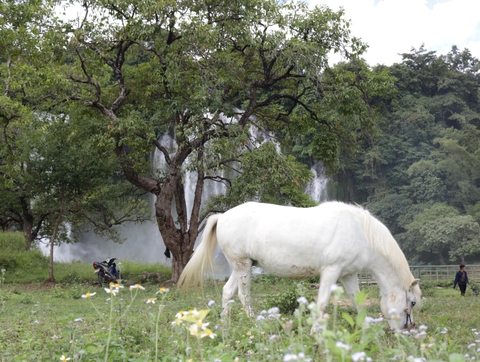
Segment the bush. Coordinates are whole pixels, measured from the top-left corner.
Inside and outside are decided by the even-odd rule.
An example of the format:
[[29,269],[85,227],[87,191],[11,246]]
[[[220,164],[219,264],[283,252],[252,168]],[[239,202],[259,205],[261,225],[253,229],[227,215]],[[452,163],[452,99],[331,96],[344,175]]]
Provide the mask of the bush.
[[474,296],[479,296],[480,294],[480,285],[472,280],[471,282],[470,280],[470,285],[472,292],[476,295]]
[[293,314],[296,308],[298,308],[299,304],[297,300],[300,296],[300,294],[298,290],[297,285],[293,284],[287,291],[272,295],[267,298],[265,306],[265,309],[269,309],[273,307],[278,307],[281,314]]
[[18,251],[23,251],[24,249],[24,239],[23,235],[19,232],[0,232],[0,249],[3,251],[11,251],[9,252]]
[[0,232],[0,249],[2,252],[0,255],[0,269],[5,269],[10,272],[20,268],[29,269],[27,268],[42,266],[48,263],[47,258],[38,250],[24,250],[24,238],[22,234],[18,232]]

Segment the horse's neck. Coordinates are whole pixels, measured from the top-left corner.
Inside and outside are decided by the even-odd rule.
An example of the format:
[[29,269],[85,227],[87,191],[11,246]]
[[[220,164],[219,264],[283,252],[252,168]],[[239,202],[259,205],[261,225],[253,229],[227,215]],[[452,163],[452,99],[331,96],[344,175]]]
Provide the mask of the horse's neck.
[[398,275],[393,268],[385,259],[381,258],[382,259],[375,263],[375,269],[370,270],[374,276],[377,282],[382,295],[385,296],[402,291],[404,291],[402,284]]

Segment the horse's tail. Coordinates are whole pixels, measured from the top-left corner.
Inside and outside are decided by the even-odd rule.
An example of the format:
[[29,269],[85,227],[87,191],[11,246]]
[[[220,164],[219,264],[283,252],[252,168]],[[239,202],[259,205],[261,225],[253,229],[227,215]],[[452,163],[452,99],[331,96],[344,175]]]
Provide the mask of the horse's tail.
[[218,243],[216,232],[216,228],[218,220],[221,215],[213,215],[208,218],[203,234],[201,242],[195,251],[192,257],[185,267],[178,281],[177,286],[180,287],[184,290],[190,285],[199,286],[203,286],[205,272],[212,272],[214,267],[214,255],[216,247]]

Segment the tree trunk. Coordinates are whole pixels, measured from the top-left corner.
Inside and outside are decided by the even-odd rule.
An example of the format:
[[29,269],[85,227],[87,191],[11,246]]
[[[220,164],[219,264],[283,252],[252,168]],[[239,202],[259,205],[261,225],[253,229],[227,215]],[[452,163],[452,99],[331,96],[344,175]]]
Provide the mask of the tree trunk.
[[443,249],[444,248],[440,248],[439,251],[439,256],[440,264],[442,265],[446,265],[446,263],[442,253]]
[[163,193],[162,195],[157,196],[156,208],[157,222],[159,230],[165,244],[169,249],[172,255],[172,277],[171,281],[175,283],[177,282],[184,268],[188,262],[192,254],[196,238],[198,234],[198,230],[192,230],[192,234],[188,231],[179,229],[174,220],[171,212],[171,208],[164,208],[166,201],[161,201],[166,197]]
[[[192,211],[189,218],[186,204],[184,187],[181,169],[184,162],[192,151],[193,147],[188,145],[186,140],[176,141],[187,146],[178,148],[174,156],[170,157],[167,151],[163,150],[168,166],[168,170],[161,185],[157,180],[139,175],[122,146],[118,146],[115,151],[120,161],[127,180],[136,186],[156,195],[155,210],[158,228],[165,244],[169,249],[172,255],[172,282],[176,283],[193,252],[195,241],[199,232],[201,199],[203,189],[204,175],[202,170],[198,168],[198,174]],[[195,147],[197,154],[197,163],[201,165],[203,157],[202,143]]]
[[50,245],[49,262],[49,276],[46,281],[46,282],[50,282],[54,283],[55,282],[54,273],[54,266],[53,262],[54,250],[54,238],[53,235],[50,241]]
[[35,238],[33,231],[33,223],[27,220],[24,220],[22,225],[24,238],[25,240],[25,250],[30,250]]
[[176,226],[171,217],[166,223],[159,223],[158,226],[163,239],[166,246],[170,251],[172,255],[172,282],[176,283],[193,253],[197,232],[193,238],[187,233],[182,233]]
[[176,283],[193,253],[193,244],[192,247],[189,251],[185,250],[182,254],[181,253],[178,260],[173,253],[172,262],[172,282]]
[[49,266],[49,276],[46,282],[50,282],[54,283],[55,282],[54,273],[54,245],[56,238],[63,214],[63,207],[61,207],[57,218],[55,222],[54,227],[53,233],[50,241],[50,245]]

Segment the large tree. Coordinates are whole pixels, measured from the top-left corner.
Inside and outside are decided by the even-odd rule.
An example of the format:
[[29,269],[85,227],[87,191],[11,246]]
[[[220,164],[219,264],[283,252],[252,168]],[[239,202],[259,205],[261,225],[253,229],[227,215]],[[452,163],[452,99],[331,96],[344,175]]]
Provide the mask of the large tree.
[[[65,28],[72,34],[65,73],[75,86],[57,99],[72,109],[71,101],[78,101],[78,110],[91,108],[98,112],[96,118],[103,128],[103,144],[111,147],[119,160],[126,178],[134,185],[155,195],[155,214],[162,237],[173,255],[173,280],[176,281],[190,257],[205,216],[218,206],[227,207],[247,199],[272,200],[303,206],[311,204],[302,194],[302,185],[311,177],[306,170],[281,152],[289,149],[289,142],[301,133],[308,132],[313,154],[334,168],[337,164],[339,150],[375,128],[376,114],[369,105],[372,98],[391,92],[391,79],[384,73],[373,74],[359,58],[366,45],[351,36],[342,11],[334,12],[324,7],[311,10],[304,3],[250,0],[246,1],[124,1],[110,2],[94,0],[83,2],[84,14]],[[221,182],[230,187],[226,197],[201,212],[203,188],[207,180]],[[196,172],[192,211],[187,210],[184,174],[189,169]],[[144,155],[154,149],[165,159],[165,168],[157,174],[145,162]],[[328,57],[333,52],[342,53],[348,64],[329,68]],[[174,146],[171,150],[159,141],[159,136],[166,132],[174,139]],[[275,147],[268,146],[275,140]]]
[[42,225],[48,216],[44,211],[36,210],[36,206],[32,203],[35,193],[31,186],[31,181],[35,181],[35,175],[29,174],[25,157],[29,155],[29,146],[24,141],[24,132],[35,118],[35,112],[45,94],[43,86],[48,78],[49,70],[45,65],[49,63],[48,43],[51,38],[53,2],[36,0],[21,1],[5,1],[0,4],[0,78],[1,82],[0,105],[0,123],[1,127],[0,150],[0,218],[2,229],[15,228],[23,232],[25,239],[25,248],[29,249],[39,234]]
[[[23,231],[27,251],[39,239],[49,239],[52,247],[55,242],[73,241],[66,234],[66,221],[72,232],[89,227],[100,233],[105,233],[116,240],[121,240],[113,227],[125,221],[142,221],[146,218],[141,207],[144,203],[131,185],[126,182],[111,151],[102,151],[93,135],[97,132],[95,123],[88,123],[88,114],[79,115],[73,112],[54,115],[51,107],[58,102],[58,94],[62,93],[62,82],[68,84],[59,68],[63,64],[61,48],[63,37],[56,32],[54,14],[55,2],[30,0],[21,2],[9,1],[0,3],[0,77],[3,81],[0,99],[0,221],[3,229],[15,229]],[[52,268],[49,279],[54,280]]]

